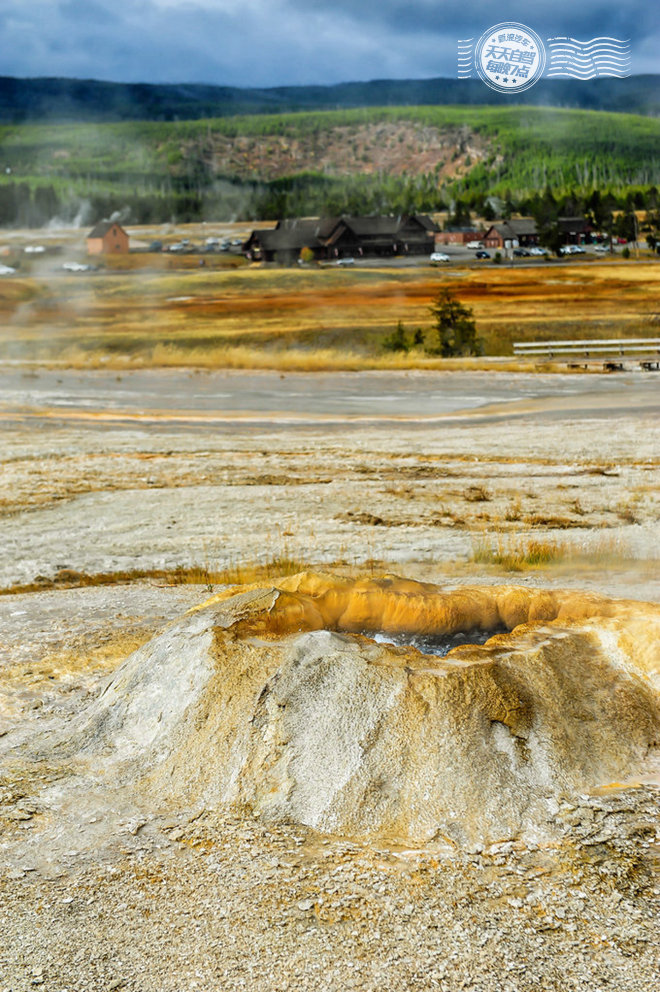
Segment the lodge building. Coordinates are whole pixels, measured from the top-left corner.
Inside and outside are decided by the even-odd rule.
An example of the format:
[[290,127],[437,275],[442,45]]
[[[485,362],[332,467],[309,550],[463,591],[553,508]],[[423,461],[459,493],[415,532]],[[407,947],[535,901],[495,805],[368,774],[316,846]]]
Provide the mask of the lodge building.
[[303,248],[309,249],[317,261],[330,261],[351,257],[355,258],[430,254],[434,249],[434,241],[438,228],[427,215],[406,214],[397,216],[344,216],[332,218],[279,220],[275,228],[254,230],[243,246],[243,252],[251,260],[291,264],[297,261]]

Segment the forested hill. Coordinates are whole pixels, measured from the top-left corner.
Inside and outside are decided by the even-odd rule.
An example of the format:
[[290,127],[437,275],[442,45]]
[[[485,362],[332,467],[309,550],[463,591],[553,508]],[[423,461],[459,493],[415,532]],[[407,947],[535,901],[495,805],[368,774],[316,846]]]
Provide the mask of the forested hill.
[[[498,94],[476,79],[379,80],[323,86],[296,86],[255,89],[193,84],[131,84],[60,78],[21,79],[12,77],[0,77],[0,123],[45,122],[113,122],[137,120],[159,121],[192,120],[212,117],[311,110],[393,106],[456,105],[513,105],[509,94]],[[517,94],[515,103],[566,108],[615,111],[653,116],[660,116],[660,75],[641,75],[620,79],[604,78],[587,81],[545,79],[524,93]]]
[[167,220],[275,219],[284,217],[453,210],[454,223],[465,223],[468,210],[481,216],[505,210],[526,213],[539,194],[560,196],[566,217],[597,209],[599,197],[611,210],[657,209],[660,184],[660,119],[643,115],[538,107],[477,107],[461,105],[320,110],[283,114],[235,116],[171,122],[33,123],[0,125],[0,226],[36,227],[51,221],[88,223],[120,211],[130,223],[157,223]]

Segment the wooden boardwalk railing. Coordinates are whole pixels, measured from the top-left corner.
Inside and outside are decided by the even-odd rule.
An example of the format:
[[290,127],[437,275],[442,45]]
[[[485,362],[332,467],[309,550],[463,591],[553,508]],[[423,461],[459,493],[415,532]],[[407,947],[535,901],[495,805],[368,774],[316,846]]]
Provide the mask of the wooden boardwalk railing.
[[629,338],[619,339],[571,340],[539,342],[513,342],[514,354],[518,356],[557,359],[562,360],[573,366],[585,366],[591,363],[602,363],[605,368],[611,370],[622,369],[625,361],[637,362],[644,370],[660,370],[660,338]]

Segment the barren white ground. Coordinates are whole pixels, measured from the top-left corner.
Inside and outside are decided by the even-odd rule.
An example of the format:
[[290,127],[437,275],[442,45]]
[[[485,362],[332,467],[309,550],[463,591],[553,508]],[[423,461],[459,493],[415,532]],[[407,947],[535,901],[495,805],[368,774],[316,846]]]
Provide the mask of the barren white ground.
[[[88,573],[194,565],[217,568],[287,556],[347,568],[383,568],[448,584],[503,581],[501,569],[472,561],[476,551],[532,539],[563,545],[564,559],[547,568],[506,575],[506,581],[593,589],[609,595],[657,601],[660,596],[658,516],[660,377],[641,373],[607,376],[362,374],[326,376],[230,373],[77,373],[18,367],[0,373],[0,585],[5,588],[56,576],[62,568]],[[38,767],[30,779],[7,773],[0,784],[0,988],[65,990],[342,989],[600,990],[650,991],[660,970],[657,940],[659,898],[657,790],[652,786],[583,798],[562,810],[567,843],[552,850],[518,850],[450,859],[426,852],[369,849],[296,829],[269,830],[237,813],[176,809],[167,818],[115,794],[105,816],[81,808],[63,829],[57,851],[43,851],[38,843],[42,782]],[[8,747],[16,730],[67,720],[99,692],[105,676],[156,629],[208,595],[206,588],[151,581],[107,587],[53,588],[0,596],[0,735]]]

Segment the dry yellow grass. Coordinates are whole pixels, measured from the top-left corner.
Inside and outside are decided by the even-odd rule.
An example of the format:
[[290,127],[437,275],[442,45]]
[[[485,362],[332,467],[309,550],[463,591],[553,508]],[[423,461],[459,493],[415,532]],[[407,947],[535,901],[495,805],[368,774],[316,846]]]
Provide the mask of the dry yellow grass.
[[480,564],[492,564],[500,566],[507,571],[522,571],[526,569],[546,566],[564,560],[568,552],[568,547],[564,543],[551,540],[532,537],[522,537],[508,538],[500,537],[494,546],[484,538],[479,538],[473,541],[473,551],[470,560]]
[[[511,341],[535,338],[658,335],[654,316],[660,312],[660,267],[657,263],[609,262],[572,265],[480,268],[475,266],[449,270],[407,269],[271,269],[248,267],[235,270],[144,271],[136,270],[90,274],[58,274],[49,279],[15,280],[0,284],[0,313],[6,328],[0,347],[0,358],[21,358],[84,367],[197,366],[294,370],[493,367],[492,362],[458,362],[432,358],[419,349],[403,354],[385,353],[381,343],[401,319],[409,332],[418,327],[431,334],[430,302],[440,287],[447,285],[474,311],[487,356],[511,356]],[[537,366],[528,361],[505,367],[526,370]]]
[[29,583],[18,584],[0,589],[0,595],[11,595],[42,591],[47,589],[115,585],[146,580],[157,580],[167,585],[202,585],[211,590],[214,586],[231,585],[243,585],[298,573],[311,567],[308,562],[289,555],[283,552],[262,563],[250,562],[237,562],[224,569],[215,569],[208,565],[178,566],[171,569],[137,569],[98,573],[89,573],[66,569],[60,570],[52,579],[42,578]]
[[588,548],[582,549],[571,543],[531,533],[524,535],[500,535],[494,540],[483,534],[473,535],[470,561],[477,564],[498,566],[505,571],[517,572],[569,563],[573,566],[582,565],[600,566],[617,565],[636,559],[624,541],[616,536],[605,536],[590,544]]

